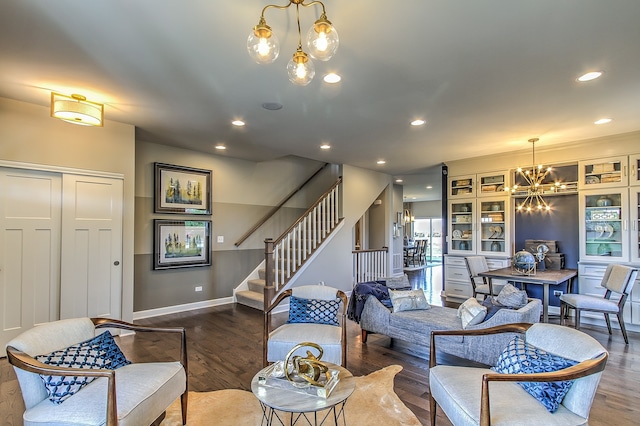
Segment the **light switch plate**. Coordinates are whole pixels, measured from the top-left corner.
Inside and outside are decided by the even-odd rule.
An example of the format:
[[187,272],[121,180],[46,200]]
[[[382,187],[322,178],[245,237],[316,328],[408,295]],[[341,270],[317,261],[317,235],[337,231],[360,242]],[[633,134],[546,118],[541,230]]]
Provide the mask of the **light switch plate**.
[[217,236],[217,243],[224,243],[224,236]]

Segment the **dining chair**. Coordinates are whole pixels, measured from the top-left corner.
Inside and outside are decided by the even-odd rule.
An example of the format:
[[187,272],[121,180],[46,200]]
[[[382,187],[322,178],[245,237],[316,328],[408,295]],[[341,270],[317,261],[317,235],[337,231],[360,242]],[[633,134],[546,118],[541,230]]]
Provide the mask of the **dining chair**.
[[491,280],[485,277],[478,276],[479,273],[490,271],[485,256],[477,256],[469,256],[465,257],[465,261],[469,275],[470,281],[472,285],[473,297],[477,297],[477,294],[482,294],[484,299],[489,295],[496,295],[493,292],[493,288]]
[[[604,314],[605,319],[609,334],[612,334],[611,324],[609,314],[616,314],[626,345],[629,343],[624,321],[622,316],[624,305],[635,282],[638,272],[637,268],[616,264],[609,264],[606,269],[601,284],[605,292],[603,296],[598,296],[586,294],[578,294],[566,293],[560,296],[561,306],[561,320],[564,325],[569,309],[575,309],[575,328],[580,329],[580,315],[581,311],[599,312]],[[613,300],[610,299],[613,294],[620,295]]]

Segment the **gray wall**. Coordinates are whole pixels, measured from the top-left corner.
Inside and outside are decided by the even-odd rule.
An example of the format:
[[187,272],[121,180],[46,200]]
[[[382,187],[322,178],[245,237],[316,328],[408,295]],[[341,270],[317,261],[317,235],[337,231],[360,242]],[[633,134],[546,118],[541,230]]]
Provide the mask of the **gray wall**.
[[[137,140],[136,150],[135,278],[134,312],[228,297],[233,296],[233,289],[241,283],[264,258],[264,238],[277,237],[321,194],[338,178],[338,166],[326,167],[303,192],[286,203],[282,212],[264,225],[252,236],[238,247],[233,244],[262,217],[313,174],[323,163],[297,157],[287,157],[260,163],[201,153]],[[153,270],[153,219],[185,219],[194,217],[212,221],[212,265],[208,266],[163,270]],[[203,169],[212,170],[212,216],[201,216],[154,213],[154,161]],[[225,239],[223,243],[216,242],[219,235]],[[195,292],[195,286],[202,286],[202,292]]]

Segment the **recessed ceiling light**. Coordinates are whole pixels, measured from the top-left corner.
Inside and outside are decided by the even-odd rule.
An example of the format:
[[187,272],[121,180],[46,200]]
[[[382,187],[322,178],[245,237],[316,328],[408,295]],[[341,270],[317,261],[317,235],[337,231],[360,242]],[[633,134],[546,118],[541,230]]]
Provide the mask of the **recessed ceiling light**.
[[594,122],[594,124],[598,125],[601,124],[606,124],[611,122],[613,120],[610,118],[603,118]]
[[397,183],[401,183],[404,181],[401,179],[396,179],[395,182]]
[[601,76],[603,72],[597,71],[593,71],[585,74],[579,77],[578,77],[577,81],[584,82],[593,80]]
[[415,200],[417,198],[415,197],[411,197],[411,199]]
[[215,149],[220,150],[226,150],[226,146],[222,144],[217,144],[215,147]]
[[241,120],[237,119],[235,120],[233,120],[232,123],[235,127],[236,126],[240,127],[245,125],[245,122]]
[[378,159],[377,164],[381,165],[386,163],[386,161],[384,160],[379,160]]
[[330,149],[332,147],[327,143],[325,143],[320,146],[321,149],[326,150]]
[[410,122],[412,123],[409,123],[413,126],[420,126],[425,124],[426,122],[425,120],[421,119],[416,119]]
[[430,189],[434,188],[430,185],[425,187],[427,188],[425,189]]
[[269,110],[279,110],[283,108],[283,105],[279,103],[275,102],[266,102],[262,103],[262,105],[263,108]]
[[337,83],[341,81],[341,76],[335,73],[330,73],[326,75],[325,75],[323,79],[326,83],[333,84]]

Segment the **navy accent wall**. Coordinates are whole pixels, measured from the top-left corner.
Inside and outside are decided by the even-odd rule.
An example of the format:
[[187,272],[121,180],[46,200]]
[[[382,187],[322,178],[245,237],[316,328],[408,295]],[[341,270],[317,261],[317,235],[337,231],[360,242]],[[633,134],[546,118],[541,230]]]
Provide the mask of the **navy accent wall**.
[[[545,199],[551,206],[552,210],[547,213],[515,213],[515,251],[525,249],[525,240],[529,239],[542,240],[554,240],[558,242],[559,251],[565,254],[565,269],[576,269],[579,258],[579,199],[577,194],[549,197]],[[559,306],[559,299],[553,295],[553,290],[559,290],[566,292],[565,286],[550,286],[549,304],[553,306]],[[527,290],[529,296],[542,299],[542,286],[528,285]]]

